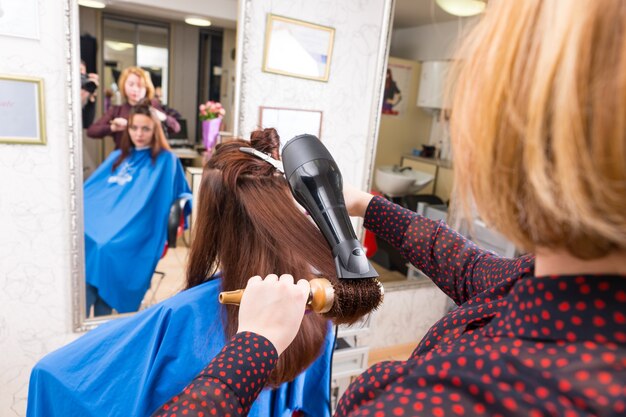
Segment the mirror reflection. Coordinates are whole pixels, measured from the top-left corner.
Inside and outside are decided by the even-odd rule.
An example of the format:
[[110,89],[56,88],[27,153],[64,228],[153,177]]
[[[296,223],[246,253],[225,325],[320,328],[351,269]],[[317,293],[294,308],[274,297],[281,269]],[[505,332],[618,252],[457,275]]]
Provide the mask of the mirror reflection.
[[149,286],[159,259],[167,254],[169,218],[171,213],[176,215],[174,228],[184,224],[190,211],[191,195],[181,164],[176,155],[170,151],[158,114],[149,99],[144,98],[129,109],[118,146],[86,181],[84,188],[84,208],[86,287],[86,307],[87,315],[101,316],[111,314],[114,310],[120,313],[134,312],[138,310]]
[[197,27],[184,23],[185,15],[162,6],[149,9],[130,1],[122,5],[112,1],[103,11],[80,6],[81,54],[81,96],[83,108],[83,157],[84,191],[85,269],[84,318],[107,318],[144,309],[179,292],[184,286],[188,247],[191,239],[193,194],[198,185],[207,142],[203,141],[202,116],[199,106],[211,100],[222,106],[218,137],[228,136],[231,128],[235,69],[235,21],[224,21],[209,27]]

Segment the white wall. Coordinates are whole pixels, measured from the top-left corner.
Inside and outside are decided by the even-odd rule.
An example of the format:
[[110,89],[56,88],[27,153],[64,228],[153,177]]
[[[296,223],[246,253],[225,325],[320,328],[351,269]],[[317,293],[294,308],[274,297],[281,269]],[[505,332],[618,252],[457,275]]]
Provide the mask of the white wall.
[[402,100],[406,100],[406,108],[402,115],[398,116],[390,115],[382,115],[376,152],[374,168],[384,165],[400,165],[402,154],[410,154],[414,148],[421,149],[421,144],[427,144],[430,132],[432,117],[419,108],[416,104],[420,78],[421,64],[415,61],[401,59],[394,57],[389,57],[389,64],[401,65],[412,68],[412,75],[408,90],[402,92]]
[[197,109],[196,104],[198,93],[197,81],[198,77],[199,47],[199,31],[198,27],[191,26],[181,22],[172,22],[170,35],[171,37],[171,58],[172,72],[169,105],[180,112],[187,121],[188,135],[191,139],[195,138],[196,125],[195,124]]
[[[386,47],[388,13],[385,9],[385,2],[378,0],[348,0],[338,1],[326,0],[313,2],[306,0],[278,1],[265,0],[246,0],[246,16],[239,22],[244,24],[244,48],[239,56],[243,56],[243,68],[239,125],[238,133],[246,137],[259,125],[259,106],[270,106],[323,111],[322,140],[333,155],[342,172],[344,180],[358,186],[364,186],[369,177],[369,167],[379,112],[372,118],[373,107],[379,110],[384,58],[379,59],[379,47]],[[267,13],[275,14],[335,28],[335,38],[328,83],[262,72],[262,67]],[[281,138],[284,143],[290,138]]]
[[[70,205],[70,170],[69,139],[71,119],[67,108],[68,98],[78,99],[78,88],[74,90],[76,96],[68,95],[68,75],[66,29],[69,25],[64,12],[70,0],[39,0],[39,40],[32,40],[0,36],[0,74],[25,75],[44,78],[45,118],[48,143],[44,146],[0,144],[0,402],[0,416],[21,416],[25,414],[28,378],[33,365],[43,355],[74,338],[71,328],[71,287],[70,282],[71,260],[70,234],[72,209]],[[74,184],[80,188],[82,177],[74,178]],[[73,69],[78,78],[78,60]]]
[[391,45],[391,56],[418,61],[441,60],[452,59],[454,50],[458,42],[477,20],[476,18],[465,18],[454,21],[432,24],[410,28],[398,29],[393,31]]
[[223,130],[232,132],[233,128],[234,116],[235,88],[236,64],[236,60],[232,52],[236,47],[236,31],[231,29],[225,29],[223,33],[222,75],[221,86],[221,102],[226,112],[223,123]]

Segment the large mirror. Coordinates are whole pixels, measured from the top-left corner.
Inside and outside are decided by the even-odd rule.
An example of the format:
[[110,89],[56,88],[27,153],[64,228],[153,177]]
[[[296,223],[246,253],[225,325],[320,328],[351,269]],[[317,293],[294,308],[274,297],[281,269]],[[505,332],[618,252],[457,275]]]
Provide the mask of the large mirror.
[[[250,132],[259,126],[259,106],[291,103],[290,109],[325,111],[331,121],[331,114],[358,114],[358,129],[340,120],[326,125],[322,140],[337,138],[330,145],[337,154],[347,180],[359,186],[367,185],[379,116],[377,103],[382,94],[383,69],[389,34],[387,18],[376,20],[389,15],[394,0],[364,5],[358,19],[376,21],[375,28],[361,48],[347,47],[345,33],[357,33],[353,26],[343,27],[344,36],[336,40],[337,51],[350,59],[351,66],[341,66],[325,81],[286,77],[262,72],[266,11],[260,3],[248,1],[220,1],[208,12],[202,1],[185,3],[185,8],[194,7],[198,10],[177,10],[175,3],[154,0],[148,9],[144,0],[109,0],[105,9],[80,8],[81,55],[85,62],[85,83],[93,73],[99,74],[96,94],[85,100],[96,108],[92,124],[84,123],[82,146],[84,165],[84,222],[85,256],[78,261],[80,272],[75,274],[74,321],[76,330],[89,329],[105,320],[136,312],[169,298],[184,287],[188,247],[194,222],[193,211],[190,219],[182,218],[189,228],[179,236],[180,212],[171,223],[169,214],[176,206],[185,214],[185,202],[177,199],[188,193],[194,195],[199,186],[203,158],[202,151],[207,148],[201,105],[209,101],[220,102],[225,112],[219,136],[228,136],[230,132]],[[126,160],[123,144],[133,140],[137,150],[146,146],[139,138],[141,132],[152,138],[161,127],[182,171],[182,180],[174,173],[165,197],[151,205],[146,196],[155,184],[138,167],[148,166],[154,172],[160,165],[151,162],[149,151],[144,161]],[[154,124],[150,117],[129,116],[131,100],[136,102],[147,96],[158,110],[159,124]],[[105,197],[121,201],[128,196],[121,189],[141,180],[137,191],[116,214]],[[213,20],[210,27],[191,26],[183,21],[192,14]],[[339,83],[347,94],[342,99],[333,93],[332,100],[322,99],[321,91],[335,91],[332,83]],[[359,64],[373,68],[354,77],[352,67]],[[149,218],[156,206],[168,215],[163,218]],[[129,233],[141,237],[128,244],[120,237]],[[245,33],[238,38],[235,33],[237,18]],[[311,22],[328,20],[327,16],[311,16]],[[308,6],[303,2],[297,10],[302,14]],[[355,104],[364,92],[369,98]],[[222,19],[213,19],[208,13],[219,15]],[[347,9],[341,8],[342,13],[355,14]],[[174,224],[173,230],[161,225]],[[218,13],[217,6],[228,8]],[[236,63],[237,55],[246,57]],[[284,87],[276,92],[278,83]],[[231,19],[224,18],[230,12]]]
[[[230,136],[233,126],[234,89],[235,79],[236,2],[224,2],[211,12],[219,18],[211,16],[201,2],[191,3],[184,12],[168,2],[158,1],[148,8],[139,0],[101,2],[105,8],[79,7],[81,76],[83,188],[83,224],[85,243],[84,259],[77,261],[78,270],[74,275],[74,326],[76,330],[87,330],[107,320],[136,312],[171,297],[184,287],[187,255],[194,220],[189,201],[197,191],[205,147],[199,105],[211,101],[222,103],[225,112],[220,125],[218,138]],[[175,159],[162,166],[159,159],[136,160],[124,155],[124,140],[135,148],[133,155],[143,154],[142,136],[158,137],[154,130],[163,130],[164,139]],[[146,99],[160,112],[149,116],[128,113],[132,106]],[[159,127],[151,120],[153,115],[159,119]],[[186,23],[188,17],[197,18]]]

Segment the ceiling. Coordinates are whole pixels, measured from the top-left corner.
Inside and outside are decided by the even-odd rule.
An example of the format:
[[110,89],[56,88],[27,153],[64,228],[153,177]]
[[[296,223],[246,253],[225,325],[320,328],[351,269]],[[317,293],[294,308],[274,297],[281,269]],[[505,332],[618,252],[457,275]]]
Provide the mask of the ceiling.
[[[205,3],[209,0],[179,0],[175,2],[168,0],[106,0],[108,5],[106,11],[122,15],[128,13],[168,21],[178,21],[182,22],[186,17],[191,16],[207,18],[212,22],[212,26],[219,28],[236,29],[237,5],[237,0],[211,0],[212,6],[208,10]],[[210,13],[206,12],[210,9]]]
[[435,0],[396,0],[394,19],[394,29],[412,27],[461,19],[443,11],[440,7],[436,5]]
[[[419,26],[436,23],[440,23],[460,19],[443,11],[440,7],[436,5],[435,0],[396,0],[393,28],[396,29]],[[170,5],[160,8],[158,3],[153,3],[151,8],[146,8],[145,4],[141,4],[144,0],[108,0],[109,4],[108,10],[115,12],[122,13],[126,12],[146,14],[156,18],[160,18],[170,20],[182,20],[191,13],[180,10],[175,10],[175,6]],[[234,19],[228,19],[211,17],[214,26],[234,29],[236,26]],[[196,15],[202,16],[207,14],[205,8],[198,8]],[[231,3],[236,5],[236,1],[232,0],[222,0],[220,3],[227,5]],[[187,3],[200,5],[202,2],[192,0],[188,0]],[[233,18],[235,18],[235,13],[236,7],[233,6]],[[167,5],[170,2],[160,2]]]

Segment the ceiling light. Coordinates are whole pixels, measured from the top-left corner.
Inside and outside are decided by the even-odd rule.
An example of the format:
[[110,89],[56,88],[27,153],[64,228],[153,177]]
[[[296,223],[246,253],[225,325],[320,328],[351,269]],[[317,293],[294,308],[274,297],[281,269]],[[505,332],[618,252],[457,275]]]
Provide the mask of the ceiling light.
[[463,17],[472,16],[482,13],[485,9],[486,3],[484,0],[436,0],[436,3],[445,11],[450,14]]
[[115,51],[121,52],[134,48],[134,45],[131,43],[122,42],[106,40],[105,43],[105,47],[111,48]]
[[185,18],[185,23],[196,26],[206,27],[211,25],[211,21],[207,19],[196,17],[189,17]]
[[104,1],[98,0],[78,0],[78,5],[86,7],[102,9],[103,7],[104,9],[106,5]]

